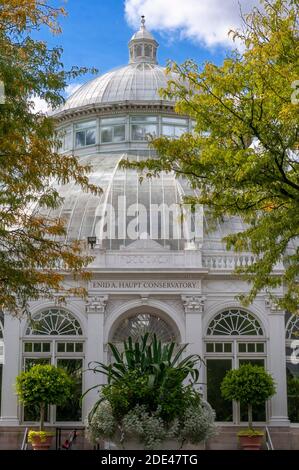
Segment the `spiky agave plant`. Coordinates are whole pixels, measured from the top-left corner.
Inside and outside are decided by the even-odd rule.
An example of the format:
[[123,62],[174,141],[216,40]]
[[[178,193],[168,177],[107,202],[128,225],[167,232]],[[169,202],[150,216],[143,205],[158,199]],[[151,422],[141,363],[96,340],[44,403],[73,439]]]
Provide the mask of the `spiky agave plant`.
[[[179,346],[174,342],[163,344],[154,333],[153,337],[147,332],[139,341],[135,341],[130,337],[123,344],[123,352],[113,344],[109,342],[109,347],[112,354],[112,361],[109,365],[99,362],[94,362],[89,364],[88,370],[107,376],[108,385],[112,385],[122,384],[129,372],[135,372],[139,375],[147,378],[147,386],[156,391],[163,390],[172,382],[172,386],[175,387],[174,382],[181,384],[188,379],[189,386],[197,383],[199,376],[199,368],[202,361],[199,355],[189,355],[183,359],[182,356],[188,344]],[[101,397],[94,406],[90,414],[90,419],[99,405],[105,398]],[[92,389],[101,387],[105,384],[99,384],[86,391],[84,395]]]

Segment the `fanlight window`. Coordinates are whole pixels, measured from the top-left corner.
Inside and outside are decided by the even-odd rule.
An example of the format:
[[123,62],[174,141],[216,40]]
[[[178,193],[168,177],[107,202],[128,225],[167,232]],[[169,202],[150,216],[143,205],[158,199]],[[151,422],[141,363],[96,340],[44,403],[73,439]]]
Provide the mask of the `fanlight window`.
[[286,328],[286,339],[290,340],[293,339],[299,339],[299,316],[295,315],[292,315],[287,323]]
[[115,332],[112,339],[112,343],[121,343],[125,340],[130,336],[132,337],[133,341],[138,341],[145,333],[149,333],[151,335],[156,334],[157,338],[164,343],[168,343],[173,341],[177,341],[177,337],[172,329],[163,319],[158,316],[147,313],[144,313],[136,315],[127,318],[121,323]]
[[207,331],[207,335],[224,336],[241,336],[245,335],[252,336],[256,336],[263,335],[263,330],[260,324],[253,315],[245,311],[238,309],[231,309],[218,314],[210,323]]
[[69,313],[62,309],[57,308],[53,308],[46,311],[44,311],[35,316],[28,326],[26,331],[26,335],[68,335],[77,336],[82,335],[82,330],[80,325],[78,321]]

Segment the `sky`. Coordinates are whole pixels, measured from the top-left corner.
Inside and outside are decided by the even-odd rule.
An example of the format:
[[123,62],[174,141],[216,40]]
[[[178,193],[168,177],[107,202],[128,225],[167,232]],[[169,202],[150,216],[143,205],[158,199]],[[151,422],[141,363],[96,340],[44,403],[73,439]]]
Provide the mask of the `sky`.
[[[187,59],[192,59],[199,63],[210,61],[220,64],[225,56],[234,45],[232,41],[228,36],[228,31],[239,27],[241,23],[240,7],[244,14],[254,6],[259,4],[259,0],[49,0],[49,4],[64,6],[68,13],[67,17],[61,19],[62,34],[54,36],[44,28],[34,34],[35,38],[45,40],[50,47],[61,46],[64,50],[62,59],[67,70],[73,65],[97,68],[100,75],[114,68],[128,63],[128,42],[133,33],[139,29],[141,15],[145,15],[147,28],[151,31],[160,45],[158,53],[158,60],[161,65],[165,65],[168,59],[181,63]],[[67,96],[73,92],[79,85],[94,77],[90,73],[69,85],[66,91]],[[37,108],[43,108],[43,102],[37,99],[36,104]]]

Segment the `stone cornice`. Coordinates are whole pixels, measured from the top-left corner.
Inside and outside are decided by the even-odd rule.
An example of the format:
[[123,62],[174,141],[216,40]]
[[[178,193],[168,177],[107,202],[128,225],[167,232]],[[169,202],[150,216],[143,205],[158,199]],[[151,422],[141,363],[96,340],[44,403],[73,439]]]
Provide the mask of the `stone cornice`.
[[129,101],[88,105],[78,108],[63,110],[52,115],[52,118],[59,124],[79,117],[94,116],[108,116],[134,112],[154,111],[155,112],[166,112],[175,115],[177,115],[174,110],[174,102],[162,100],[160,101],[143,101],[133,102]]

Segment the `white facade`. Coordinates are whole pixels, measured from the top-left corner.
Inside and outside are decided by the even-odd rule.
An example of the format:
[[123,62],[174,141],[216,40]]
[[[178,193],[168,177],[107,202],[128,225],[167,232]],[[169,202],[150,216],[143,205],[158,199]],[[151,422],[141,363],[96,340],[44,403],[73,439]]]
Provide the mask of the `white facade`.
[[[288,426],[286,374],[286,352],[285,313],[277,309],[265,293],[261,293],[247,310],[236,301],[236,296],[248,290],[248,285],[233,274],[234,267],[254,262],[251,253],[236,254],[227,252],[220,239],[227,233],[238,230],[242,227],[237,219],[228,220],[211,233],[203,210],[199,210],[195,222],[197,227],[184,229],[181,222],[178,235],[173,229],[175,218],[170,223],[166,209],[173,204],[180,204],[184,195],[191,191],[185,181],[175,179],[173,174],[163,175],[158,179],[140,183],[137,171],[120,169],[119,161],[126,156],[140,159],[151,154],[146,137],[147,133],[175,137],[192,130],[192,122],[187,118],[177,116],[174,112],[174,103],[161,99],[157,89],[166,86],[167,80],[164,69],[156,64],[156,52],[158,45],[142,24],[140,31],[130,41],[130,65],[95,79],[78,90],[54,116],[59,129],[63,129],[63,152],[73,151],[82,162],[92,163],[91,181],[104,188],[103,194],[97,197],[84,193],[70,184],[59,189],[65,199],[59,213],[67,222],[67,240],[97,237],[92,253],[95,257],[90,266],[92,278],[88,286],[88,299],[70,298],[64,307],[42,299],[31,304],[32,318],[36,321],[34,325],[6,316],[4,320],[3,338],[5,345],[2,376],[1,426],[14,426],[32,420],[33,414],[19,407],[13,387],[16,375],[28,364],[41,360],[65,366],[78,376],[78,388],[84,391],[103,380],[97,375],[87,372],[80,374],[93,361],[105,362],[109,360],[107,346],[108,341],[119,342],[129,334],[137,336],[148,329],[156,333],[165,341],[173,339],[181,343],[188,343],[188,352],[199,354],[207,363],[201,367],[202,391],[216,409],[218,421],[239,424],[244,419],[237,403],[225,404],[221,401],[218,383],[226,370],[248,360],[264,365],[272,374],[276,381],[277,393],[255,419],[275,426]],[[57,423],[84,422],[98,392],[94,390],[84,398],[82,413],[74,403],[71,410],[49,410],[48,423]],[[139,203],[147,210],[142,227],[141,213],[133,212]],[[109,221],[116,222],[118,232],[115,237],[107,228]],[[135,239],[126,230],[120,235],[121,220],[125,228],[131,223]],[[152,204],[156,204],[160,210],[157,220],[153,220]],[[288,342],[298,326],[295,321],[288,331]],[[280,275],[283,266],[277,266],[275,274]]]

